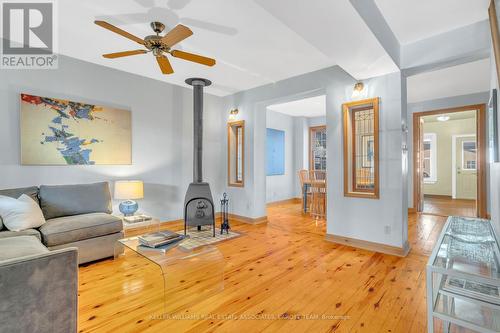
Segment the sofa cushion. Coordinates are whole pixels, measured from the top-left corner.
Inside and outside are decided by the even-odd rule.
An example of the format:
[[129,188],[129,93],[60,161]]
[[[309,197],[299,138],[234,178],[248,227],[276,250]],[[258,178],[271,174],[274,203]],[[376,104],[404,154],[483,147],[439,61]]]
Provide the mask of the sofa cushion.
[[0,261],[15,258],[22,257],[30,255],[40,254],[50,252],[36,237],[32,236],[19,236],[17,237],[11,237],[0,239]]
[[28,230],[18,231],[12,231],[4,230],[0,232],[0,239],[5,238],[15,237],[22,236],[34,236],[40,240],[41,242],[41,236],[38,230],[34,229],[26,229]]
[[112,209],[111,196],[108,182],[100,182],[102,183],[71,185],[48,186],[44,185],[40,186],[40,204],[46,220],[59,217],[93,213],[111,213]]
[[[22,194],[26,194],[33,198],[35,202],[39,204],[39,200],[38,196],[39,192],[39,188],[34,186],[32,187],[20,188],[8,189],[0,190],[0,195],[6,196],[18,199]],[[0,215],[0,229],[1,231],[4,227],[2,218]]]
[[30,196],[23,194],[17,199],[0,195],[0,216],[2,216],[4,226],[11,231],[19,231],[36,228],[40,227],[45,221],[44,217],[39,205]]
[[112,215],[104,213],[92,213],[61,217],[47,220],[45,224],[39,229],[42,235],[43,243],[48,246],[54,246],[102,236],[111,234],[122,231],[122,223],[121,219]]

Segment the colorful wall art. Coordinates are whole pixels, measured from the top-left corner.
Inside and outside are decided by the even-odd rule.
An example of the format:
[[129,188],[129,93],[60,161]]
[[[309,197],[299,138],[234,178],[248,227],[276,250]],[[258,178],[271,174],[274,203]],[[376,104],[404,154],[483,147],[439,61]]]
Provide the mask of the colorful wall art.
[[21,94],[20,107],[21,141],[21,164],[26,165],[123,165],[132,163],[131,146],[131,112],[126,110],[75,102],[72,101]]

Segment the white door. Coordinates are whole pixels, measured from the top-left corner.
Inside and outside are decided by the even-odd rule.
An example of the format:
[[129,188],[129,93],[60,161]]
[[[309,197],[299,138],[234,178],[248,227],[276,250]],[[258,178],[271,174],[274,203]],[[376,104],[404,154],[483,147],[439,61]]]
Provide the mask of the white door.
[[456,164],[455,162],[456,169],[456,199],[469,199],[476,200],[477,180],[477,145],[475,136],[471,136],[467,137],[456,137]]

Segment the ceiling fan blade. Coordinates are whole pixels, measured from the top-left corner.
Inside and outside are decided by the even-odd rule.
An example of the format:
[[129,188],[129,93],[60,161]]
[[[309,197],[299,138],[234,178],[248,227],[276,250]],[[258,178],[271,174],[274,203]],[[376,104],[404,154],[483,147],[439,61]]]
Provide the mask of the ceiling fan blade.
[[179,24],[171,30],[162,38],[162,42],[168,46],[169,47],[171,47],[176,44],[185,39],[193,34],[193,32],[187,27],[181,24]]
[[102,21],[96,20],[94,23],[106,29],[116,33],[120,35],[136,42],[140,44],[144,45],[144,40],[141,39],[119,28],[104,21]]
[[113,53],[105,54],[102,56],[105,58],[110,58],[110,59],[128,56],[136,55],[140,54],[144,54],[148,52],[149,51],[143,50],[133,50],[131,51],[126,51]]
[[156,58],[159,66],[163,74],[171,74],[174,72],[169,60],[164,56],[157,56]]
[[214,66],[216,62],[216,60],[211,58],[206,57],[195,54],[177,50],[170,51],[172,56],[175,57],[194,62],[208,66]]

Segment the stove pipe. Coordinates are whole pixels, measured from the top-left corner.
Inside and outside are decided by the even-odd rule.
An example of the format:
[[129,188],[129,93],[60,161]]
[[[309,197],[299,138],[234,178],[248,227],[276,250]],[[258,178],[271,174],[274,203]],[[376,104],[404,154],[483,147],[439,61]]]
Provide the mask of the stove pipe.
[[193,183],[201,183],[203,180],[202,169],[203,147],[203,87],[211,85],[211,81],[201,78],[190,78],[184,81],[193,87],[193,97],[194,119],[194,125],[193,129],[194,133],[194,144],[193,167]]

